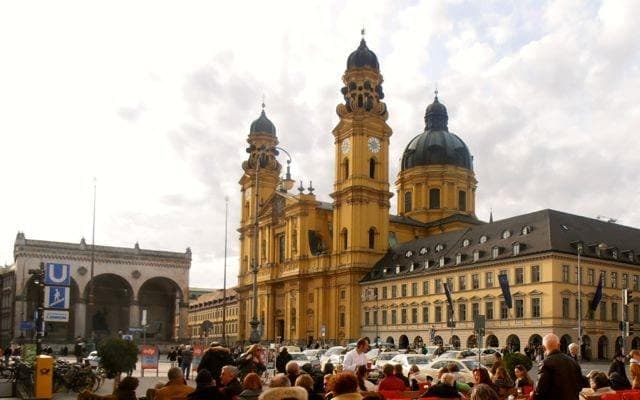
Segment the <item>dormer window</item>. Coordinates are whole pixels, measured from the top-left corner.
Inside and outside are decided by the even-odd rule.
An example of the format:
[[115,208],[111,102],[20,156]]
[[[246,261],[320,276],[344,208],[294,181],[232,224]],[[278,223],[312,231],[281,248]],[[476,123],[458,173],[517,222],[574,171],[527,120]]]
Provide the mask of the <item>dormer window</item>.
[[510,230],[504,230],[502,234],[502,238],[505,239],[509,238],[511,235],[511,234]]
[[444,267],[446,261],[444,256],[441,256],[439,259],[439,265],[440,267]]
[[457,253],[456,256],[456,265],[457,265],[461,264],[462,260],[462,255],[461,253]]
[[398,274],[399,274],[401,270],[401,265],[400,267],[399,265],[395,267],[395,273]]
[[444,245],[439,243],[435,246],[435,251],[438,252],[443,250],[444,249]]
[[480,251],[478,250],[474,250],[473,255],[473,261],[476,262],[479,260],[480,256]]
[[488,239],[487,235],[482,235],[479,240],[479,243],[483,244],[484,242],[485,244]]
[[431,265],[429,264],[431,264],[429,260],[425,260],[424,262],[424,266],[425,270],[429,269]]
[[520,253],[520,243],[517,242],[513,244],[513,246],[512,251],[514,256],[518,256]]
[[427,247],[422,247],[421,249],[420,247],[419,253],[420,255],[424,255],[428,253],[428,251]]
[[629,253],[628,257],[629,261],[633,262],[634,260],[634,253],[633,251],[629,251]]
[[526,235],[530,233],[532,229],[531,226],[527,225],[522,228],[521,233],[522,235]]
[[408,258],[412,257],[413,256],[413,252],[410,250],[409,250],[405,253],[405,257]]
[[410,272],[412,272],[418,268],[419,268],[419,264],[417,263],[412,263],[410,266]]
[[468,247],[470,244],[470,240],[468,239],[464,239],[462,243],[462,247]]
[[618,259],[618,253],[617,249],[613,249],[612,248],[611,253],[612,258],[617,259]]
[[500,248],[496,246],[494,246],[493,248],[492,246],[491,253],[493,259],[494,259],[498,257],[500,253]]

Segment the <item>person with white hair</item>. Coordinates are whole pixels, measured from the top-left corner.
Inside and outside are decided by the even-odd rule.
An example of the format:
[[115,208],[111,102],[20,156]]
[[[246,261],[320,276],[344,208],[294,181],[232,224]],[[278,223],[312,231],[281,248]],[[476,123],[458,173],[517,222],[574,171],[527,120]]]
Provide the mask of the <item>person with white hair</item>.
[[572,358],[577,362],[579,361],[578,358],[578,353],[579,347],[577,343],[570,343],[568,347],[568,355]]
[[583,379],[581,369],[578,363],[572,358],[566,354],[560,352],[560,342],[558,338],[555,334],[550,333],[543,337],[543,346],[545,349],[545,357],[540,366],[538,382],[534,395],[536,400],[565,399],[569,400],[578,399],[579,394],[583,386]]

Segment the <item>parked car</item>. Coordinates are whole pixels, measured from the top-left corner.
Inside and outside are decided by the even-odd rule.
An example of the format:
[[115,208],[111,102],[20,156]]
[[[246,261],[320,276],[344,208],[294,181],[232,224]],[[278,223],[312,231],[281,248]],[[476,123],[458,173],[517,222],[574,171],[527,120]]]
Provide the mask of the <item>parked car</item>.
[[325,349],[308,349],[303,351],[304,354],[311,360],[311,359],[315,359],[319,361],[321,356],[325,353]]
[[324,366],[331,356],[336,355],[345,354],[346,352],[346,347],[342,346],[335,346],[326,350],[326,352],[320,356],[321,369],[325,367]]
[[456,359],[452,358],[446,359],[439,358],[429,363],[425,368],[420,370],[425,374],[429,375],[437,379],[440,368],[447,367],[452,363],[457,365],[459,371],[457,374],[457,380],[467,383],[473,383],[474,381],[472,373],[472,370],[480,366],[477,360],[469,359]]
[[[305,364],[310,363],[313,365],[312,361],[309,358],[309,357],[302,352],[290,352],[291,357],[293,358],[290,360],[295,362],[301,367]],[[319,366],[319,361],[316,360],[316,365]]]
[[421,373],[424,371],[430,363],[430,360],[428,356],[420,354],[399,354],[390,359],[394,364],[398,364],[402,365],[403,373],[407,377],[411,366],[417,365]]
[[100,358],[97,351],[91,351],[87,357],[83,358],[83,362],[88,364],[93,368],[97,368],[100,362]]
[[395,351],[391,351],[389,352],[385,352],[379,353],[376,359],[376,361],[374,365],[374,368],[381,370],[384,365],[388,363],[392,364],[396,364],[392,360],[395,356],[399,354],[399,353]]
[[344,360],[345,354],[334,354],[332,355],[331,355],[322,362],[321,363],[320,367],[323,371],[324,370],[325,364],[329,361],[332,365],[333,363],[334,368],[344,363]]
[[[486,348],[482,350],[480,357],[481,363],[486,366],[492,366],[495,361],[495,354],[501,354],[499,350],[494,348]],[[467,351],[473,354],[468,354],[465,358],[472,358],[478,359],[478,355],[479,349],[475,348],[476,349],[470,349]]]

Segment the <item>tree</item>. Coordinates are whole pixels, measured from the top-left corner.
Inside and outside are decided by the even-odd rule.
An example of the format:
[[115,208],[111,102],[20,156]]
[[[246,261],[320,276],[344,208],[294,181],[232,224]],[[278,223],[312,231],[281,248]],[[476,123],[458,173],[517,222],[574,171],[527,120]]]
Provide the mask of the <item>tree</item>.
[[105,371],[109,379],[114,379],[114,389],[119,382],[121,373],[130,371],[134,369],[138,358],[138,348],[133,342],[117,338],[105,338],[98,346],[98,355],[100,358],[100,364]]
[[530,358],[525,355],[521,353],[513,352],[515,353],[506,353],[503,358],[507,372],[508,372],[512,379],[515,379],[515,374],[514,369],[516,365],[520,364],[524,366],[527,371],[531,369],[533,364]]

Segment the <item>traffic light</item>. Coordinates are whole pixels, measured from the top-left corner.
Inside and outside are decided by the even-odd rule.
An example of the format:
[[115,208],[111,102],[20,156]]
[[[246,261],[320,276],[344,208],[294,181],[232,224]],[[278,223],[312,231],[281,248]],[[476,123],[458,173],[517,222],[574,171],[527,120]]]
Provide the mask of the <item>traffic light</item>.
[[623,289],[623,303],[624,305],[628,305],[633,302],[632,295],[632,291],[629,289]]

